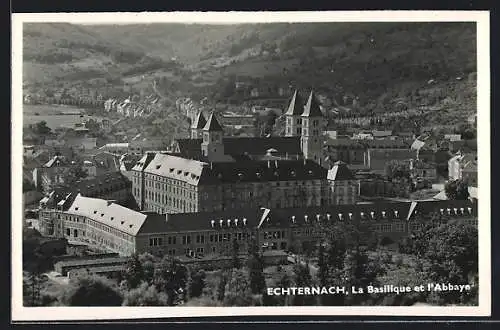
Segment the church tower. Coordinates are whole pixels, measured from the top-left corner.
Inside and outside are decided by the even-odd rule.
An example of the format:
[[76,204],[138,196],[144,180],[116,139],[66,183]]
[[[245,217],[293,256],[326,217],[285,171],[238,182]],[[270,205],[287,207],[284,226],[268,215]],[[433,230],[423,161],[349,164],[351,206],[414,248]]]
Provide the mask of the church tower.
[[301,115],[304,109],[304,103],[300,95],[296,89],[293,95],[290,102],[287,110],[285,113],[286,123],[286,127],[285,136],[300,136],[302,128],[301,127],[301,121],[302,123]]
[[224,152],[223,135],[223,129],[213,112],[212,112],[202,131],[203,139],[201,146],[203,156],[208,158],[209,161],[219,161],[225,158]]
[[191,126],[191,139],[202,139],[203,135],[203,129],[207,122],[201,110],[196,117],[194,121]]
[[323,131],[322,127],[323,115],[319,106],[319,104],[314,95],[314,91],[311,91],[303,112],[301,116],[302,122],[301,147],[305,159],[310,159],[321,165],[326,166],[322,158],[323,152],[322,150],[323,146]]

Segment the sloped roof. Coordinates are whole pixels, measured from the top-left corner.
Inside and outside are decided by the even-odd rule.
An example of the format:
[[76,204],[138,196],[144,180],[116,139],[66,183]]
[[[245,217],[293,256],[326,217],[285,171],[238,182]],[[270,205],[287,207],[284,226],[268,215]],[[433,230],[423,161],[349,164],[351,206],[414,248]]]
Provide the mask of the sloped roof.
[[346,222],[366,220],[395,219],[405,221],[410,209],[410,202],[378,202],[374,203],[339,205],[335,205],[324,207],[291,208],[271,209],[262,223],[262,227],[276,227],[307,226],[317,222]]
[[252,209],[234,210],[230,210],[211,212],[182,213],[170,214],[163,216],[152,216],[147,219],[138,233],[142,234],[168,232],[192,231],[225,230],[229,228],[254,228],[258,223],[260,216],[261,210],[253,208]]
[[329,138],[325,141],[325,145],[334,147],[343,148],[365,148],[365,145],[364,145],[357,140],[345,138],[337,138],[335,139]]
[[199,181],[206,163],[200,162],[195,160],[187,159],[167,154],[163,154],[157,153],[146,167],[144,171],[148,173],[166,177],[173,178],[192,184],[197,185]]
[[145,172],[170,178],[174,178],[195,185],[213,185],[225,183],[240,182],[264,182],[273,181],[326,179],[327,175],[327,170],[314,162],[309,160],[274,160],[264,161],[247,159],[246,161],[236,162],[217,162],[211,163],[190,159],[183,158],[168,154],[156,154],[154,158],[145,168]]
[[412,143],[411,148],[411,149],[416,150],[418,150],[422,148],[425,144],[426,143],[418,139],[417,139]]
[[200,111],[194,121],[191,127],[195,129],[203,129],[207,122],[202,112],[203,111]]
[[301,116],[304,117],[323,117],[319,104],[315,96],[313,91],[311,91],[307,102],[304,107],[304,110]]
[[83,197],[82,195],[78,194],[72,204],[67,213],[84,216],[131,235],[136,235],[139,231],[144,222],[147,217],[146,215],[132,210],[114,203],[111,203],[102,199]]
[[139,171],[143,171],[149,164],[153,159],[155,156],[155,154],[153,153],[146,153],[132,168],[132,170]]
[[207,166],[204,170],[200,179],[200,184],[216,184],[238,182],[259,182],[307,180],[324,180],[327,176],[327,170],[311,160],[278,160],[270,161],[255,161],[224,163],[213,163],[211,167]]
[[304,101],[296,89],[289,103],[288,109],[285,114],[285,115],[298,116],[302,115],[302,114],[304,110]]
[[49,167],[58,166],[63,166],[67,165],[67,162],[65,158],[61,156],[55,156],[43,165],[45,166],[43,167],[51,168]]
[[333,167],[328,171],[328,175],[326,179],[334,181],[339,180],[337,181],[347,180],[351,180],[355,179],[353,174],[348,167],[347,164],[341,161],[336,161],[338,162],[335,162]]
[[414,216],[421,214],[440,213],[444,215],[450,214],[454,215],[463,211],[466,212],[471,212],[469,213],[477,217],[477,201],[471,201],[470,199],[464,200],[436,200],[431,199],[415,202],[416,206],[408,217],[410,219]]
[[358,142],[364,145],[368,148],[384,148],[391,149],[389,148],[402,149],[410,149],[410,145],[407,141],[399,140],[379,139],[377,139],[373,140],[363,140]]
[[214,132],[215,131],[223,131],[223,129],[216,117],[214,113],[212,112],[207,122],[203,128],[204,131]]
[[[290,155],[288,156],[302,155],[302,151],[300,145],[300,136],[294,136],[292,137],[229,137],[223,138],[224,148],[224,153],[230,155],[234,158],[239,158],[236,156],[247,155],[265,155],[269,149],[273,148],[277,150],[276,155],[283,156]],[[201,158],[201,147],[202,139],[178,139],[177,142],[179,149],[179,154],[183,157],[197,159]]]

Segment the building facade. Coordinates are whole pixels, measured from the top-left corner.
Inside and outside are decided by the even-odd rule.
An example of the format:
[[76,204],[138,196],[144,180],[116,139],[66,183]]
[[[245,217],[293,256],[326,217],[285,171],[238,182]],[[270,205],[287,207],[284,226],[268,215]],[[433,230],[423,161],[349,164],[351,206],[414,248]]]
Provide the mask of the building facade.
[[300,208],[257,208],[208,212],[184,213],[161,215],[149,212],[136,212],[104,200],[84,197],[79,195],[70,206],[45,215],[45,220],[41,222],[42,226],[52,228],[51,236],[84,243],[98,250],[118,253],[123,256],[146,252],[188,257],[230,256],[235,240],[243,254],[247,251],[248,245],[255,242],[261,250],[303,251],[308,248],[313,248],[319,243],[329,238],[329,226],[345,223],[353,225],[360,229],[363,237],[367,239],[374,234],[380,238],[386,237],[395,241],[412,233],[434,217],[441,216],[441,221],[463,221],[477,227],[477,202],[452,200],[441,201],[395,202],[371,203]]
[[202,162],[160,153],[154,155],[152,159],[144,156],[133,169],[133,193],[136,200],[143,210],[163,213],[204,212],[262,206],[279,207],[321,206],[329,204],[327,184],[327,170],[310,160],[278,160],[214,163]]

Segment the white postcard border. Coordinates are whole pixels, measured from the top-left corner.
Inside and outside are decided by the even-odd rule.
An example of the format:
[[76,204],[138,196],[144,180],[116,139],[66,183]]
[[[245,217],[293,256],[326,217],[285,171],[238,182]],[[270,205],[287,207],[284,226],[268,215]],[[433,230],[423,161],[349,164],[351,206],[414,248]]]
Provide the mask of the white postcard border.
[[[265,315],[288,316],[370,315],[405,316],[489,316],[491,312],[491,248],[490,161],[490,41],[489,12],[485,11],[332,11],[310,12],[191,12],[131,13],[46,13],[12,14],[12,154],[11,158],[12,172],[12,220],[12,296],[12,312],[11,316],[13,321],[49,321],[156,318],[222,316],[261,316]],[[22,42],[22,24],[28,22],[64,22],[85,24],[182,23],[217,24],[283,22],[394,22],[398,21],[427,22],[477,22],[477,85],[478,147],[479,208],[479,300],[479,306],[425,306],[368,306],[326,307],[322,306],[280,307],[69,307],[23,307],[22,288],[22,200]]]

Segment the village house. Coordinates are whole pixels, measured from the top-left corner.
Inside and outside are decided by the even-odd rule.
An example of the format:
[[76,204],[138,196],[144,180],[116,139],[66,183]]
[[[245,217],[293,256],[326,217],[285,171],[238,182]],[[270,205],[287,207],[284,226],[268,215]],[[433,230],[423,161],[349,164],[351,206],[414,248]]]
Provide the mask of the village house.
[[477,153],[460,153],[450,159],[448,163],[448,174],[450,180],[455,180],[462,179],[468,182],[469,185],[472,186],[477,187],[478,183],[477,164]]

